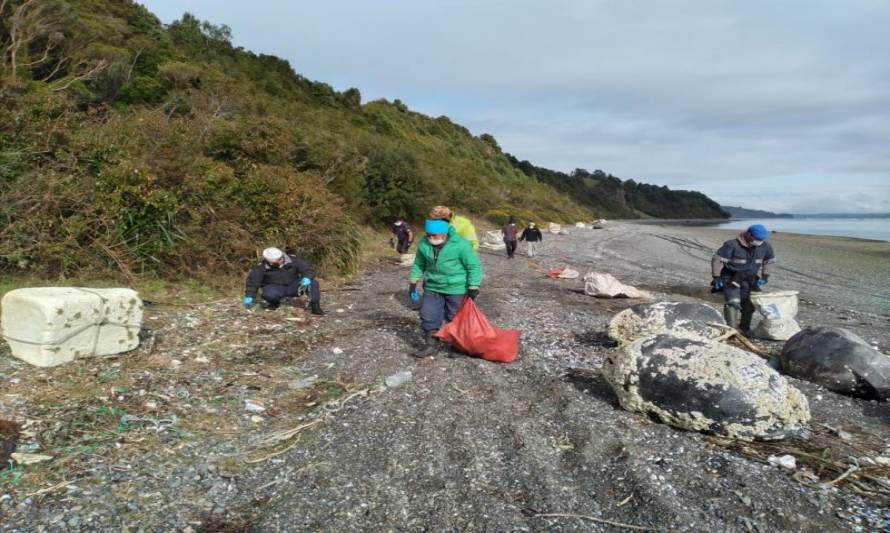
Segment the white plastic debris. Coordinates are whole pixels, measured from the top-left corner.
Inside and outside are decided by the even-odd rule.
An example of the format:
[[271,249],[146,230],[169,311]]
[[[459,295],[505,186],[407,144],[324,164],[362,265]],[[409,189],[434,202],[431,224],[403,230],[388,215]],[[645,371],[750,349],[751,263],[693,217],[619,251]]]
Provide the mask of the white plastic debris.
[[12,355],[36,366],[47,367],[68,363],[78,357],[113,355],[135,349],[139,344],[139,333],[142,322],[142,303],[136,291],[124,288],[102,289],[66,287],[41,287],[18,289],[8,292],[0,303],[2,310],[0,321],[3,336],[10,346]]
[[47,461],[53,459],[53,456],[46,455],[40,454],[24,453],[20,453],[14,452],[10,456],[15,462],[21,465],[26,465],[38,463]]
[[334,347],[332,350],[333,354],[338,355],[339,355],[343,354],[343,350],[338,347]]
[[569,268],[565,268],[559,273],[558,278],[563,279],[577,279],[580,275],[579,271]]
[[558,234],[562,231],[562,227],[561,224],[554,223],[550,223],[548,227],[548,231],[552,234]]
[[413,376],[411,371],[402,371],[386,377],[384,381],[385,385],[390,388],[398,387],[403,384],[412,380]]
[[604,273],[590,272],[584,276],[585,286],[585,294],[595,297],[606,298],[642,298],[649,295],[629,285],[625,285],[620,282],[610,274]]
[[255,400],[245,399],[245,410],[256,413],[263,412],[266,410],[264,406],[258,402],[254,401]]
[[501,251],[506,249],[506,248],[501,231],[487,231],[482,241],[481,246],[486,249],[496,251]]
[[759,338],[774,340],[787,340],[802,329],[795,320],[798,310],[798,291],[779,291],[777,292],[756,292],[751,294],[751,300],[763,318],[756,327],[754,333]]
[[779,466],[787,469],[792,470],[796,468],[796,460],[794,456],[790,455],[772,455],[768,457],[768,462],[773,465]]

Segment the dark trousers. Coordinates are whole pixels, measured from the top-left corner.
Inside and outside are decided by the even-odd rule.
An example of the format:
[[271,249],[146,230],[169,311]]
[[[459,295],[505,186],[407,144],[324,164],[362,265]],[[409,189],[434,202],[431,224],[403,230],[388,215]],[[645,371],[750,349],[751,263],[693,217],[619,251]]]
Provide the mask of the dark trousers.
[[[276,285],[278,284],[267,285],[262,287],[262,298],[273,306],[277,306],[283,297],[293,297],[298,296],[300,287],[300,278],[288,285]],[[320,303],[320,288],[319,284],[316,280],[312,279],[309,288],[309,299],[310,303]]]
[[513,257],[516,250],[518,244],[516,240],[505,240],[506,249],[507,255],[510,259]]
[[743,331],[749,331],[755,307],[751,299],[751,284],[747,282],[736,283],[731,281],[724,288],[724,295],[725,301],[724,312],[728,325],[739,329]]
[[461,307],[466,296],[462,294],[456,295],[449,295],[427,290],[425,290],[422,299],[420,313],[422,330],[427,334],[435,332],[442,326],[443,322],[450,322]]
[[400,254],[406,254],[410,248],[410,244],[407,236],[403,237],[399,237],[397,245],[397,252]]

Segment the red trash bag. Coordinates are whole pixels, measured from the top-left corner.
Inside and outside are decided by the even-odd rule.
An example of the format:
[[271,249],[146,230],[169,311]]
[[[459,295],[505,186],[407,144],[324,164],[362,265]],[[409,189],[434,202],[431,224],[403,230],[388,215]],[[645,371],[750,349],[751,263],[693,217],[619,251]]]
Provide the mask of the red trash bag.
[[547,276],[553,279],[558,279],[566,267],[558,267],[556,268],[550,269],[547,274]]
[[518,355],[521,331],[517,330],[502,330],[492,325],[478,308],[472,299],[466,298],[462,306],[451,322],[443,326],[434,336],[443,341],[451,344],[461,351],[469,355],[478,356],[489,361],[506,363],[515,361]]

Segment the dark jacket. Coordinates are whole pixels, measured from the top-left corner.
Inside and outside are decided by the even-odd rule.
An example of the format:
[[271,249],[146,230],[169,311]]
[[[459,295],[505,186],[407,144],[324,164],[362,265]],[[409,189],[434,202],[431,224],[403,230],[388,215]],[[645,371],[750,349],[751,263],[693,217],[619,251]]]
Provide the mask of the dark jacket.
[[748,246],[742,243],[740,237],[725,242],[716,253],[712,260],[712,273],[727,280],[750,283],[760,274],[762,268],[762,275],[769,275],[772,265],[776,259],[772,248],[769,242],[764,242],[758,246]]
[[535,227],[536,228],[526,227],[522,233],[519,240],[521,241],[526,240],[530,242],[535,242],[543,240],[543,235],[539,228]]
[[403,240],[413,241],[414,234],[413,229],[407,222],[403,222],[399,226],[394,223],[390,225],[390,230],[400,241]]
[[245,296],[255,298],[259,289],[268,285],[290,285],[305,277],[312,279],[316,276],[310,264],[304,260],[292,255],[284,254],[285,262],[281,267],[269,265],[265,260],[249,271],[246,281]]
[[517,228],[515,223],[510,223],[503,226],[501,232],[502,230],[503,240],[506,241],[517,241]]

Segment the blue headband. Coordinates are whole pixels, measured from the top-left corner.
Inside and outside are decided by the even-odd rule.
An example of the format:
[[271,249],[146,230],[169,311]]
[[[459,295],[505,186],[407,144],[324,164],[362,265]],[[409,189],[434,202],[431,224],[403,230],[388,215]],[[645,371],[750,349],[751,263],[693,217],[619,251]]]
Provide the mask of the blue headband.
[[427,234],[447,234],[449,227],[449,222],[442,220],[426,220],[425,225],[425,230]]

